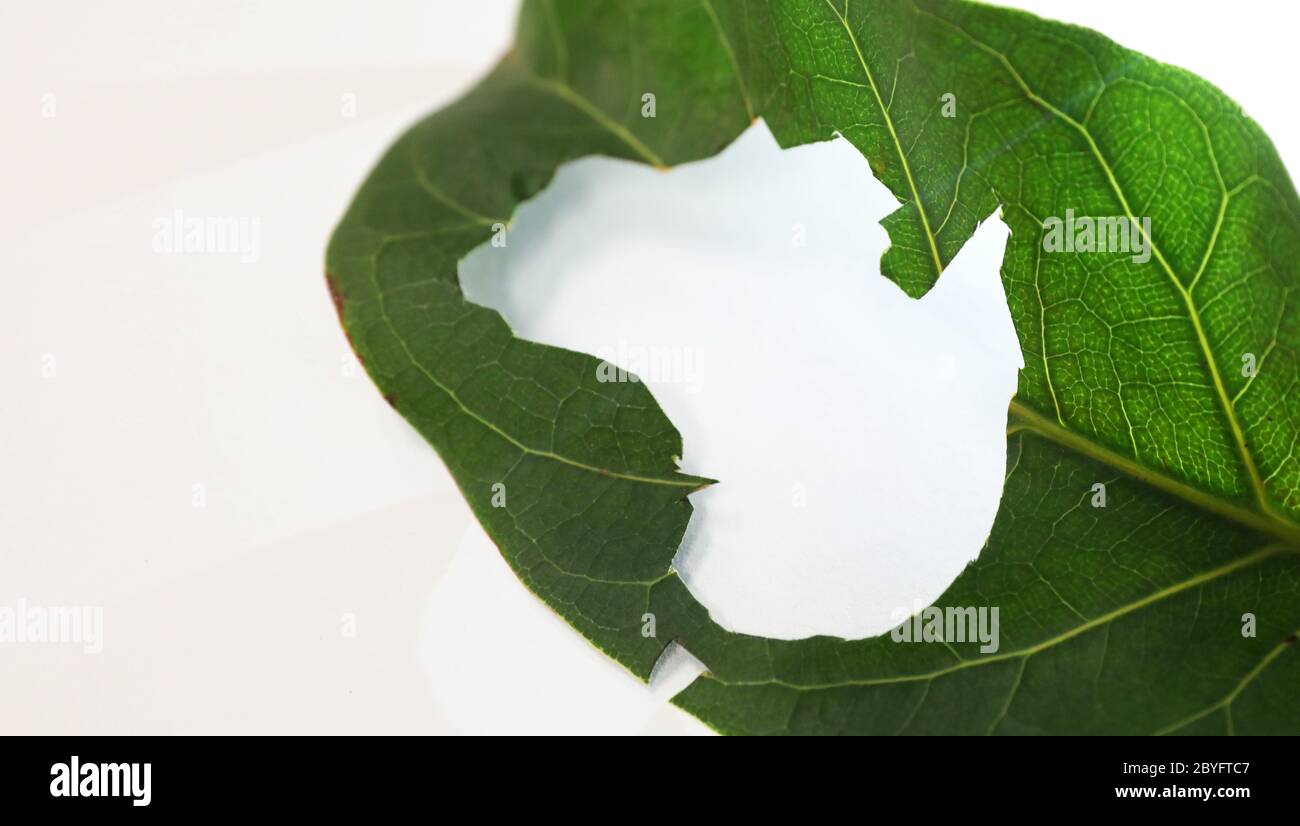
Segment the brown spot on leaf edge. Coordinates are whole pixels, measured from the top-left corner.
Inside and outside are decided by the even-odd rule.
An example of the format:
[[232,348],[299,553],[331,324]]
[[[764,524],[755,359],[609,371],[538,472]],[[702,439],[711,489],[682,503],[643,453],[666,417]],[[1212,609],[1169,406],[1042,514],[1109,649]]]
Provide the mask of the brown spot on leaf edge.
[[345,298],[337,283],[337,279],[333,274],[326,272],[325,276],[330,296],[349,345],[360,362],[364,366],[364,358],[357,349],[351,337],[345,318]]

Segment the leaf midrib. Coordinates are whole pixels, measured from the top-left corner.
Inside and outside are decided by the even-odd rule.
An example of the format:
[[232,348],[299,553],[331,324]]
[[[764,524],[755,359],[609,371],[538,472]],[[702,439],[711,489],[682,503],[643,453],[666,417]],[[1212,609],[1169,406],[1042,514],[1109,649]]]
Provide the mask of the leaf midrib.
[[896,131],[891,114],[880,93],[871,70],[848,20],[848,0],[845,0],[845,9],[842,15],[829,0],[825,0],[826,4],[841,23],[853,47],[862,69],[867,79],[895,147],[905,177],[912,195],[912,201],[918,213],[926,235],[937,277],[942,274],[944,267],[937,245],[937,240],[932,229],[910,167],[909,160]]
[[699,0],[708,15],[717,33],[718,38],[730,62],[747,115],[752,122],[756,117],[747,85],[744,79],[733,47],[710,0]]
[[[912,0],[913,9],[918,13],[947,26],[967,39],[978,48],[997,59],[1028,100],[1044,109],[1077,131],[1086,141],[1126,214],[1146,239],[1153,253],[1185,305],[1207,368],[1210,372],[1215,391],[1261,512],[1278,524],[1296,524],[1276,516],[1232,402],[1228,394],[1190,289],[1183,286],[1158,245],[1137,220],[1108,162],[1085,125],[1034,92],[1005,55],[977,38],[960,26],[940,16],[921,8]],[[1206,142],[1222,192],[1217,221],[1208,246],[1193,282],[1193,287],[1207,264],[1219,234],[1229,193],[1219,171],[1212,143]]]
[[974,659],[962,659],[952,666],[921,673],[859,680],[852,679],[812,684],[801,684],[774,677],[766,680],[726,680],[710,674],[709,678],[728,686],[750,686],[777,685],[797,691],[829,690],[838,688],[887,685],[938,679],[970,668],[1032,656],[1066,642],[1087,632],[1101,627],[1148,606],[1196,587],[1204,585],[1289,551],[1285,546],[1270,544],[1219,567],[1175,583],[1023,649],[987,655]]
[[1108,466],[1198,507],[1229,519],[1248,528],[1273,537],[1300,550],[1300,524],[1278,517],[1272,513],[1249,509],[1202,489],[1157,471],[1149,466],[1105,446],[1072,429],[1061,425],[1014,398],[1008,410],[1019,422],[1008,427],[1009,436],[1021,430],[1029,430],[1076,453]]
[[405,338],[394,323],[387,310],[385,293],[378,281],[376,265],[372,261],[366,267],[377,298],[376,306],[381,320],[398,343],[410,364],[435,387],[449,397],[463,413],[476,421],[525,454],[556,461],[588,472],[632,482],[683,488],[693,491],[712,484],[713,480],[677,473],[670,476],[655,477],[604,468],[579,461],[551,451],[534,448],[521,441],[465,404],[455,391],[436,377],[412,352]]
[[668,164],[625,126],[615,121],[594,103],[571,86],[566,77],[568,70],[568,50],[564,33],[560,27],[553,8],[548,1],[544,5],[548,25],[551,29],[557,55],[557,63],[561,63],[561,78],[550,78],[539,75],[520,60],[520,65],[525,78],[534,87],[559,98],[590,117],[597,125],[614,135],[645,160],[659,169],[668,169]]
[[[1201,507],[1296,546],[1300,546],[1300,524],[1279,515],[1272,506],[1232,402],[1228,395],[1190,290],[1182,285],[1157,244],[1136,222],[1175,289],[1182,298],[1238,453],[1243,462],[1259,511],[1250,510],[1156,471],[1134,459],[1130,459],[1065,426],[1063,418],[1056,425],[1024,403],[1014,399],[1010,409],[1038,434]],[[1026,97],[1078,131],[1085,139],[1129,218],[1134,218],[1132,210],[1110,166],[1086,127],[1034,92],[1004,55],[952,22],[917,6],[913,0],[913,10],[949,27],[998,60]],[[889,114],[847,19],[847,0],[843,16],[829,1],[825,0],[832,13],[839,19],[857,54],[898,152],[931,248],[937,273],[941,274],[944,268],[937,251],[937,244]],[[1214,230],[1192,286],[1205,269],[1220,231],[1226,207],[1227,190],[1225,185]],[[1211,144],[1210,151],[1217,175],[1218,168]]]

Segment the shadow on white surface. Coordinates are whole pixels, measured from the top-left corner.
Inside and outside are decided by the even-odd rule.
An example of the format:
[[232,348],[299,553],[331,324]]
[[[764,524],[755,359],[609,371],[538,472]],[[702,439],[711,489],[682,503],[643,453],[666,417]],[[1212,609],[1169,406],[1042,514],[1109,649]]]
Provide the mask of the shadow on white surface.
[[[666,706],[669,699],[684,688],[704,670],[697,660],[675,645],[659,662],[649,688],[583,639],[555,613],[521,585],[483,530],[475,523],[466,529],[453,559],[432,593],[421,624],[420,657],[437,708],[453,712],[447,718],[453,731],[499,734],[589,734],[704,733],[705,727],[681,711]],[[574,644],[556,644],[565,637]]]

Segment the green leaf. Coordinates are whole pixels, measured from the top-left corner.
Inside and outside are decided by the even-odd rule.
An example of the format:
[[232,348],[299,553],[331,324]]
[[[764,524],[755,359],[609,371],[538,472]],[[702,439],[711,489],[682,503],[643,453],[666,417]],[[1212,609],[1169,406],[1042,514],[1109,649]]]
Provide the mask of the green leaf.
[[[1293,297],[1300,257],[1300,202],[1267,136],[1226,96],[1198,77],[1124,49],[1096,33],[1011,11],[951,0],[576,2],[526,2],[514,50],[466,97],[414,126],[377,164],[332,238],[327,261],[331,288],[350,339],[382,393],[438,450],[477,516],[520,579],[588,639],[644,679],[668,641],[676,638],[710,669],[674,701],[724,733],[1300,732],[1300,712],[1288,695],[1300,676],[1295,640],[1300,624],[1300,408],[1289,400],[1297,381],[1300,322]],[[713,623],[670,566],[692,510],[686,496],[708,482],[676,471],[682,440],[641,383],[602,383],[596,358],[516,339],[497,313],[464,300],[456,277],[459,258],[502,232],[516,206],[542,189],[562,162],[597,153],[663,166],[711,156],[756,118],[763,117],[783,147],[844,135],[902,204],[884,223],[892,240],[880,269],[910,295],[924,295],[981,221],[999,209],[1012,231],[1001,273],[1026,364],[1009,415],[1008,472],[1002,505],[984,550],[935,605],[999,609],[999,647],[983,652],[979,641],[771,640],[731,633]],[[1136,220],[1131,249],[1105,252],[1046,250],[1050,220],[1068,214]],[[654,94],[655,118],[641,117],[646,93]]]

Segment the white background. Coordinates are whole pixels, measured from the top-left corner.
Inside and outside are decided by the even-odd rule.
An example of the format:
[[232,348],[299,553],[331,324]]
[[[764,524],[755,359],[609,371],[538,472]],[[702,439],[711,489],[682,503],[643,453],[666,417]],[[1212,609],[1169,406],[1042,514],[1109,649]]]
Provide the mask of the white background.
[[[664,703],[699,667],[680,654],[646,688],[597,653],[520,586],[483,535],[432,452],[355,370],[322,283],[323,250],[331,228],[371,163],[406,124],[462,92],[510,43],[513,2],[4,4],[0,8],[0,249],[6,291],[0,303],[0,604],[102,605],[106,624],[102,654],[59,645],[0,645],[0,732],[703,732],[703,726]],[[890,610],[937,596],[978,549],[996,509],[1002,470],[1002,422],[1019,360],[996,276],[1003,228],[987,223],[929,298],[911,303],[877,275],[888,201],[851,149],[834,143],[779,155],[760,126],[717,159],[664,174],[598,159],[567,167],[547,194],[518,213],[506,250],[480,250],[465,264],[468,294],[501,310],[522,335],[587,351],[671,347],[694,358],[695,373],[651,377],[651,387],[685,437],[684,467],[723,481],[702,495],[678,564],[691,587],[728,627],[790,638],[820,632],[859,636],[887,628]],[[1294,15],[1288,3],[1237,0],[1228,16],[1212,2],[1036,2],[1012,4],[1099,29],[1127,45],[1197,72],[1221,86],[1262,123],[1293,167],[1300,162],[1300,126],[1289,86]],[[157,255],[152,222],[178,208],[191,215],[245,215],[261,220],[260,258],[250,265],[231,255]],[[343,116],[342,96],[355,95],[356,117]]]

